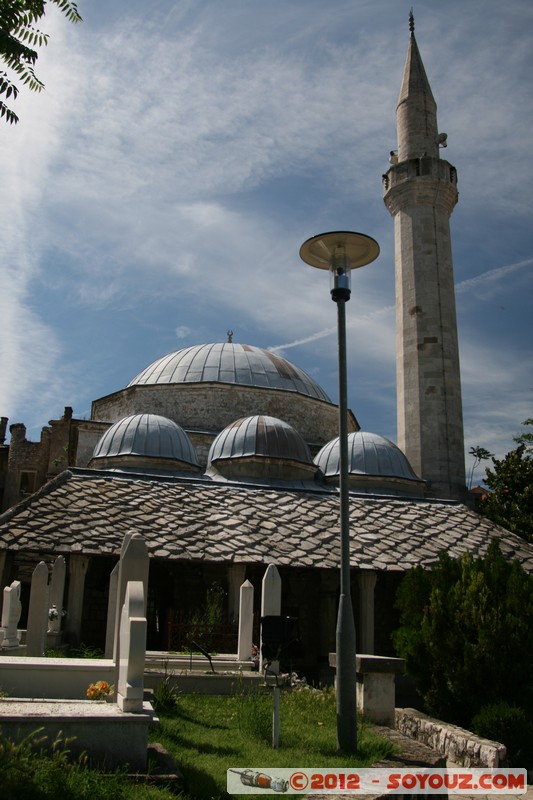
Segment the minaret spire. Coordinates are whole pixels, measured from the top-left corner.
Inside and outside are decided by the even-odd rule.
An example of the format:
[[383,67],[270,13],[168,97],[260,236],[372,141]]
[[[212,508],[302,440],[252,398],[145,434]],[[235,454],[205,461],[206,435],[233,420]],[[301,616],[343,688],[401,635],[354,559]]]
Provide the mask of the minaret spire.
[[436,105],[422,61],[414,33],[414,18],[411,10],[409,20],[410,38],[396,115],[398,142],[397,155],[393,153],[392,166],[384,177],[384,201],[394,219],[395,237],[398,445],[405,453],[415,471],[427,482],[430,494],[447,498],[464,499],[465,484],[464,445],[454,283],[449,218],[458,199],[456,168],[440,158],[440,146],[445,146],[446,136],[438,134]]
[[400,161],[405,159],[427,155],[438,157],[437,131],[437,106],[431,90],[414,33],[414,19],[411,11],[410,20],[410,38],[397,108],[398,148],[398,157]]

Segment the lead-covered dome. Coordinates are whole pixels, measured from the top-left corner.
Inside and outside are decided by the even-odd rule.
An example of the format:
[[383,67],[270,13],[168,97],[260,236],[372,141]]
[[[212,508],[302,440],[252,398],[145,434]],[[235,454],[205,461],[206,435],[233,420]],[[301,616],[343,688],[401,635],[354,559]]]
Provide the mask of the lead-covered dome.
[[207,474],[214,478],[218,475],[235,478],[264,478],[282,480],[313,480],[316,470],[309,448],[299,433],[288,423],[274,417],[262,415],[256,415],[240,419],[225,428],[214,440],[209,451]]
[[98,441],[89,466],[99,468],[114,467],[160,469],[175,471],[198,471],[199,467],[196,451],[187,434],[180,426],[168,418],[154,414],[135,414],[122,419],[111,426]]
[[129,382],[128,386],[216,382],[228,384],[234,384],[295,392],[331,403],[330,399],[317,382],[301,369],[285,359],[267,350],[253,346],[230,342],[191,346],[171,353],[155,361]]
[[[389,494],[402,494],[419,495],[423,492],[424,482],[416,475],[403,452],[390,440],[377,434],[359,431],[348,435],[348,467],[350,487],[355,489],[372,492],[385,492]],[[329,483],[338,481],[340,466],[339,437],[337,437],[322,448],[315,458],[315,463]]]

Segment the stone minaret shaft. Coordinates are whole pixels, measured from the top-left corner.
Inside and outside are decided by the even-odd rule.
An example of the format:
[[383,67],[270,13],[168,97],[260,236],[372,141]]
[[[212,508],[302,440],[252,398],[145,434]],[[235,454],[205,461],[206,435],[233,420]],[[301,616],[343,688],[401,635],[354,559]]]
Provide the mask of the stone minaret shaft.
[[398,445],[405,453],[415,471],[428,482],[428,494],[447,498],[464,499],[465,482],[464,442],[454,283],[449,219],[458,198],[456,169],[439,157],[440,145],[445,145],[445,136],[439,138],[435,103],[422,62],[414,34],[414,25],[412,15],[410,21],[411,36],[397,110],[398,151],[391,154],[392,166],[384,177],[384,201],[395,222],[395,244]]

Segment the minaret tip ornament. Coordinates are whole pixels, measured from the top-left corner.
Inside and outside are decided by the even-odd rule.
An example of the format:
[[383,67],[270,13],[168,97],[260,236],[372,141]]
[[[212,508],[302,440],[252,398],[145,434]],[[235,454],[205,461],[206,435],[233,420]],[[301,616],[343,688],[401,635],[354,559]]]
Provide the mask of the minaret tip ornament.
[[227,343],[232,343],[233,341],[233,332],[231,329],[227,331]]
[[414,18],[413,9],[411,8],[409,16],[409,28],[411,35],[414,35],[415,26],[414,22]]

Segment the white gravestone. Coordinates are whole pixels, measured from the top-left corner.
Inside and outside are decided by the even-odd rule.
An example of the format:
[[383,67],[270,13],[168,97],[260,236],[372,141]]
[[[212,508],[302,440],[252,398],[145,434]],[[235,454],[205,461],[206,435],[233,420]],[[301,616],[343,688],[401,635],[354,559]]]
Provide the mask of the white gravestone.
[[27,656],[40,657],[44,655],[44,651],[46,632],[48,627],[49,595],[48,583],[49,573],[46,563],[42,561],[36,567],[32,575],[26,639],[27,648],[26,652]]
[[5,587],[3,593],[2,626],[3,635],[0,638],[0,644],[2,649],[14,648],[19,646],[19,642],[17,630],[22,608],[20,599],[21,585],[19,581],[13,581],[10,586]]
[[[261,617],[270,616],[279,616],[281,613],[281,579],[277,567],[271,563],[268,567],[263,578],[262,584]],[[271,662],[269,669],[272,672],[279,673],[279,662]],[[260,656],[261,670],[263,667],[263,660],[262,655]],[[261,641],[261,651],[262,649],[262,639]]]
[[142,581],[144,589],[145,612],[146,611],[149,565],[148,551],[143,537],[136,533],[127,533],[124,538],[120,556],[117,586],[116,614],[115,621],[113,657],[117,664],[119,660],[119,631],[122,607],[124,602],[127,583],[131,581]]
[[238,661],[246,661],[250,659],[252,653],[253,639],[253,610],[254,588],[250,581],[246,580],[240,587],[239,618],[238,639],[238,648],[237,657]]
[[116,610],[117,602],[117,591],[120,562],[117,562],[110,575],[108,597],[108,604],[106,628],[105,653],[104,655],[107,660],[113,658],[115,631]]
[[144,680],[144,674],[146,647],[147,622],[144,609],[144,589],[142,581],[130,581],[127,585],[124,604],[122,609],[120,629],[120,651],[118,671],[117,704],[122,711],[133,713],[142,712],[143,708]]

